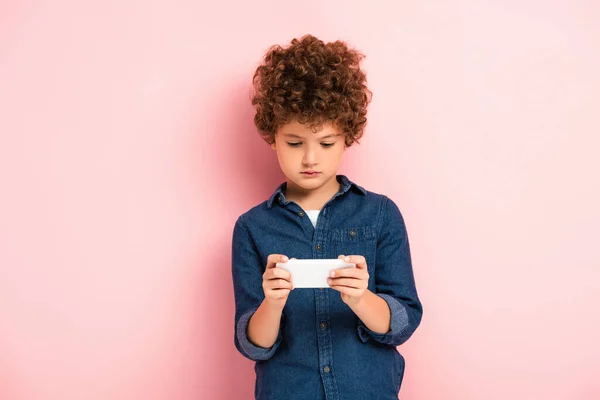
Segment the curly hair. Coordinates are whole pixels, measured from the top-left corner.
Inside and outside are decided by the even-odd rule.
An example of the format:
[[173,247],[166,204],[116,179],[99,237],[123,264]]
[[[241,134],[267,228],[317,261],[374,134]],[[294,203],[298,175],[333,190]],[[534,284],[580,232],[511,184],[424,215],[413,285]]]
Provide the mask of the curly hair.
[[266,52],[263,63],[258,67],[253,77],[254,92],[251,101],[256,111],[254,122],[261,136],[267,143],[273,144],[278,127],[295,120],[302,124],[307,124],[315,132],[322,127],[323,123],[330,121],[345,137],[345,145],[349,146],[362,137],[367,121],[367,108],[373,93],[366,87],[366,74],[359,66],[360,62],[365,56],[355,49],[350,49],[344,41],[326,43],[311,35],[306,35],[299,39],[294,38],[286,49],[276,44]]

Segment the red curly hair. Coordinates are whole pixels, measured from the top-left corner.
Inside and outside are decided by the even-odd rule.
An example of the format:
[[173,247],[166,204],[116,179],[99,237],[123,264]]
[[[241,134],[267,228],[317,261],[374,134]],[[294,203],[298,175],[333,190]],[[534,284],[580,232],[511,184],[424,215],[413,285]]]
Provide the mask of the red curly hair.
[[294,38],[286,49],[276,44],[268,50],[261,65],[257,69],[253,77],[254,92],[251,101],[256,110],[254,122],[261,136],[267,143],[273,144],[278,127],[295,120],[302,124],[308,123],[313,132],[320,130],[324,122],[329,121],[344,134],[346,147],[362,137],[367,120],[367,107],[372,97],[372,92],[366,87],[366,74],[359,66],[360,62],[365,56],[355,49],[350,49],[344,41],[326,43],[311,35],[306,35],[299,39]]

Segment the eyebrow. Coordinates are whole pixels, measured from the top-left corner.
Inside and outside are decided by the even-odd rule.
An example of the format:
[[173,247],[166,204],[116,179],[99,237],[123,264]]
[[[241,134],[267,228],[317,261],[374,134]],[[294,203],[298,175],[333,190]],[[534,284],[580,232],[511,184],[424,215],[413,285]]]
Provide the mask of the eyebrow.
[[[292,133],[285,133],[284,136],[288,137],[292,137],[296,138],[303,139],[303,137]],[[337,136],[339,136],[339,134],[331,134],[318,138],[321,139],[325,139]]]

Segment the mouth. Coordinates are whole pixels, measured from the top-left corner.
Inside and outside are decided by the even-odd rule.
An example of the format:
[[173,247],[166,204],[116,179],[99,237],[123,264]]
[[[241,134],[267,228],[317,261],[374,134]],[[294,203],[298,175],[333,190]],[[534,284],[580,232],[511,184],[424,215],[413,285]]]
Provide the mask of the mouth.
[[315,171],[303,171],[302,174],[308,176],[315,176],[319,174],[321,172]]

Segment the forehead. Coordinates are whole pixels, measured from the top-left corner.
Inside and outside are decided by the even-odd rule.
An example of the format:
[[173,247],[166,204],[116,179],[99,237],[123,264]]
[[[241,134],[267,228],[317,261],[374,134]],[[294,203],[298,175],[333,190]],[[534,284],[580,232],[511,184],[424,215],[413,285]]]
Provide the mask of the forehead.
[[280,126],[277,132],[280,135],[287,138],[314,139],[319,140],[328,138],[333,139],[343,135],[330,121],[323,123],[322,128],[315,133],[307,124],[301,124],[296,121],[294,121]]

